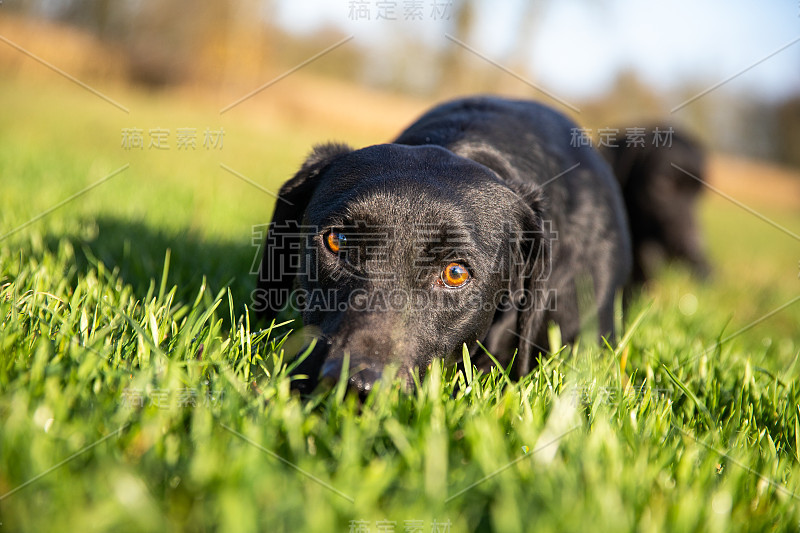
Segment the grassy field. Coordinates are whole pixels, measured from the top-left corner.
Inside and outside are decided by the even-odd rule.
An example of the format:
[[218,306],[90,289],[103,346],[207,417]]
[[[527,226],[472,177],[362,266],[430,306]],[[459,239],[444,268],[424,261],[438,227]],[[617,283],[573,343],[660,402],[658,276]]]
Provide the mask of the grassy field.
[[[501,371],[482,376],[434,367],[416,394],[402,395],[396,385],[384,384],[360,407],[339,388],[303,401],[290,394],[284,365],[296,341],[284,338],[289,326],[266,332],[251,324],[247,309],[253,259],[252,225],[268,222],[277,188],[293,172],[312,143],[335,137],[358,145],[386,140],[396,128],[394,115],[380,123],[342,123],[343,109],[324,119],[300,107],[281,110],[268,92],[222,115],[218,111],[230,101],[185,94],[147,94],[111,87],[108,94],[131,111],[126,113],[57,76],[47,84],[0,82],[0,379],[0,533],[7,531],[714,531],[798,531],[800,525],[800,291],[798,241],[786,232],[800,233],[800,209],[789,199],[799,184],[774,169],[766,191],[757,174],[765,167],[726,158],[715,164],[711,181],[773,222],[766,222],[712,192],[703,203],[703,219],[716,271],[712,282],[700,286],[679,269],[667,271],[625,319],[625,337],[614,347],[579,345],[571,359],[556,355],[519,383],[510,383]],[[123,129],[144,129],[144,149],[124,149]],[[177,129],[197,129],[197,149],[177,149]],[[170,130],[166,149],[147,148],[151,127]],[[355,115],[370,117],[382,100],[376,96],[348,109]],[[204,130],[225,131],[223,147],[202,147]],[[283,94],[299,90],[287,79]],[[417,109],[417,103],[405,102],[396,109]],[[52,207],[93,185],[54,211]]]

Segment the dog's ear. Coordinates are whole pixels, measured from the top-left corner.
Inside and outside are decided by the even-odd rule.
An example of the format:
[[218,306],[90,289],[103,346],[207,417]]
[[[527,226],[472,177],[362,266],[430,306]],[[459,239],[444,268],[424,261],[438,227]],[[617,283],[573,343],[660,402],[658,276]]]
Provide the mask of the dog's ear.
[[264,251],[258,273],[257,288],[253,298],[253,309],[259,317],[269,321],[275,318],[288,301],[299,268],[302,263],[301,257],[304,234],[302,226],[306,209],[322,174],[330,164],[338,158],[353,151],[347,144],[329,143],[316,146],[295,175],[281,187],[264,245]]
[[515,374],[519,377],[530,372],[532,364],[532,354],[539,350],[536,346],[537,334],[541,327],[548,296],[543,289],[551,273],[552,267],[551,241],[556,237],[550,221],[544,218],[545,202],[541,189],[537,188],[522,194],[512,218],[515,226],[509,235],[510,240],[509,255],[509,289],[510,301],[517,311],[518,350],[514,367]]

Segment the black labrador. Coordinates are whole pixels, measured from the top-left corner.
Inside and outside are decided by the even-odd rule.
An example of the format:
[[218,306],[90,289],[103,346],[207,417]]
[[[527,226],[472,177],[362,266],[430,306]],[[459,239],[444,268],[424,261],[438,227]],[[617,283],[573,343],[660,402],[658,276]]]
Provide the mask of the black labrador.
[[633,270],[630,289],[636,289],[654,277],[657,270],[665,260],[685,261],[699,278],[706,278],[712,269],[705,253],[702,236],[697,219],[697,204],[702,192],[706,171],[705,151],[699,142],[686,133],[671,126],[652,126],[642,129],[641,142],[623,142],[603,148],[603,154],[611,165],[622,189],[632,238]]
[[318,343],[296,372],[307,377],[295,383],[302,390],[311,390],[321,377],[338,380],[347,354],[350,386],[365,394],[390,364],[411,383],[415,368],[422,374],[434,358],[459,359],[465,342],[480,360],[479,341],[505,365],[515,353],[514,372],[518,377],[530,371],[538,353],[547,353],[549,323],[558,324],[564,342],[575,340],[584,319],[596,320],[599,334],[609,339],[614,333],[614,299],[629,276],[631,261],[630,239],[620,190],[608,165],[593,147],[572,145],[576,127],[568,118],[540,103],[474,96],[445,103],[428,111],[391,143],[355,150],[339,143],[317,146],[293,178],[281,188],[265,245],[252,307],[270,321],[287,305],[302,312],[304,324],[316,328]]

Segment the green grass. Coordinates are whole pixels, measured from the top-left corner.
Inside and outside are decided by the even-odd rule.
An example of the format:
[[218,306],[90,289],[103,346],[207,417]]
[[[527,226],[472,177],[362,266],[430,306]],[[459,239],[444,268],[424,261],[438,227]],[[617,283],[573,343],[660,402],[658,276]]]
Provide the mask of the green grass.
[[[246,307],[252,286],[250,226],[266,222],[274,199],[220,169],[220,161],[269,188],[277,188],[299,162],[310,143],[327,137],[310,126],[278,123],[260,126],[244,113],[223,119],[229,136],[221,153],[128,153],[119,147],[121,127],[215,127],[221,122],[215,106],[206,111],[162,97],[121,94],[133,113],[126,115],[74,87],[50,89],[0,83],[4,112],[0,117],[0,234],[4,234],[126,163],[128,170],[0,242],[0,531],[349,531],[361,524],[376,532],[384,520],[402,532],[416,520],[426,531],[446,523],[454,531],[797,531],[800,525],[800,302],[768,315],[799,295],[797,244],[791,238],[721,199],[706,200],[703,215],[717,272],[712,284],[698,285],[681,270],[667,271],[625,319],[626,345],[604,348],[580,344],[571,358],[554,356],[521,382],[511,384],[500,371],[477,376],[434,366],[416,394],[404,395],[396,384],[385,383],[360,407],[340,387],[303,401],[290,393],[285,367],[297,341],[283,337],[288,327],[269,332],[250,324]],[[800,230],[797,213],[763,212],[796,232]]]

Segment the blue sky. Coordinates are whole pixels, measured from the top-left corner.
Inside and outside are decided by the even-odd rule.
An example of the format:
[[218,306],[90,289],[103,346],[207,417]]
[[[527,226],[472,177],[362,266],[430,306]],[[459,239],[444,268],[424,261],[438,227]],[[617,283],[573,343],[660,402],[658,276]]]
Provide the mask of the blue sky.
[[[528,75],[549,90],[574,98],[591,96],[607,89],[620,69],[633,68],[650,84],[669,89],[691,80],[701,86],[710,86],[743,70],[800,37],[800,0],[671,0],[667,1],[601,0],[565,0],[536,3],[534,23],[526,28],[519,24],[523,0],[484,0],[479,4],[476,31],[465,39],[468,44],[498,62],[524,66],[521,75]],[[389,58],[403,53],[403,46],[410,42],[423,42],[435,47],[454,46],[443,36],[450,28],[446,20],[438,20],[433,15],[432,0],[422,0],[422,20],[403,20],[407,0],[384,1],[384,5],[394,5],[395,20],[376,20],[381,0],[361,0],[369,10],[370,19],[353,20],[352,0],[280,0],[274,7],[273,18],[285,28],[301,34],[332,26],[356,37],[355,41]],[[800,41],[729,82],[725,89],[768,98],[781,97],[800,92]],[[421,61],[420,68],[424,69],[428,63]]]

